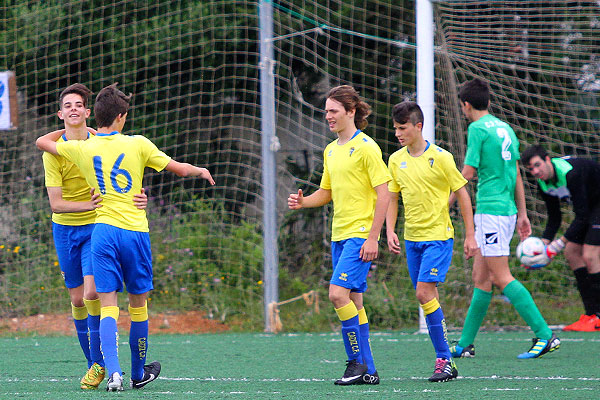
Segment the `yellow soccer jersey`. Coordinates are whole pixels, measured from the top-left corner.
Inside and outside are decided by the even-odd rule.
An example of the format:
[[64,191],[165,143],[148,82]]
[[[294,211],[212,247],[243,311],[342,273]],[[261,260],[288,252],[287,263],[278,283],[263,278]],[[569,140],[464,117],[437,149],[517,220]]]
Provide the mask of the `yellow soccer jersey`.
[[96,223],[102,223],[133,231],[148,232],[148,225],[145,210],[137,209],[133,203],[133,195],[141,192],[144,168],[150,167],[158,171],[164,170],[171,158],[158,149],[151,141],[142,136],[126,136],[116,132],[109,134],[99,134],[85,141],[70,141],[57,144],[57,150],[60,155],[73,162],[78,166],[89,185],[95,188],[96,193],[100,193],[102,198],[101,207],[97,209]]
[[454,237],[454,231],[449,214],[448,200],[451,191],[456,191],[465,185],[467,181],[458,170],[451,153],[433,144],[429,144],[425,152],[417,157],[412,157],[405,146],[391,155],[388,162],[392,180],[388,186],[390,192],[401,193],[404,207],[404,239],[412,241],[423,241],[446,240]]
[[[60,156],[54,155],[50,153],[44,152],[42,157],[45,171],[45,187],[62,187],[62,198],[67,201],[88,201],[91,199],[90,192],[90,188],[85,179],[76,165]],[[82,212],[72,213],[52,213],[52,221],[60,225],[79,226],[94,223],[96,215],[95,210]],[[57,142],[64,142],[64,134]]]
[[320,188],[331,190],[334,209],[332,232],[332,241],[338,241],[350,238],[367,238],[373,221],[375,204],[377,197],[374,187],[389,182],[391,178],[383,160],[381,150],[374,140],[362,132],[361,132],[344,145],[338,145],[338,140],[333,141],[324,149],[324,168]]

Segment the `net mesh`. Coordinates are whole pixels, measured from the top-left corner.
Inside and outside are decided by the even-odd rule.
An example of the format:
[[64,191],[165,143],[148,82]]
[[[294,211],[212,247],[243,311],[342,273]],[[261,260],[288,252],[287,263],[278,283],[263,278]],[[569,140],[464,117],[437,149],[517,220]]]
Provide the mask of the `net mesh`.
[[[123,91],[135,93],[126,132],[145,135],[174,159],[209,167],[218,184],[210,189],[201,181],[148,171],[144,183],[149,195],[149,214],[155,274],[151,305],[174,310],[199,308],[211,317],[256,328],[262,326],[262,200],[259,91],[258,6],[256,1],[183,1],[139,2],[50,0],[45,2],[25,1],[0,5],[0,69],[16,71],[21,124],[17,130],[0,132],[0,315],[19,315],[68,309],[68,298],[56,263],[40,153],[32,146],[36,137],[61,126],[56,116],[58,93],[70,83],[82,82],[96,92],[110,83],[119,82]],[[415,99],[415,2],[372,0],[362,2],[274,1],[276,123],[281,149],[277,152],[280,298],[289,299],[316,289],[324,299],[331,271],[329,249],[331,207],[289,213],[286,204],[287,194],[301,188],[309,194],[319,186],[323,147],[335,138],[324,123],[324,97],[331,86],[351,83],[374,109],[366,132],[380,143],[385,159],[399,147],[392,133],[391,106],[405,99]],[[598,2],[523,1],[465,2],[436,2],[436,141],[453,152],[460,168],[464,157],[466,125],[457,102],[457,88],[463,81],[477,76],[489,80],[493,93],[492,112],[515,127],[521,142],[545,142],[555,154],[577,153],[597,158],[600,76],[597,30],[600,17]],[[385,250],[370,273],[366,306],[372,326],[394,328],[415,325],[418,309],[403,257],[393,257]],[[530,275],[515,267],[516,275],[530,287],[550,322],[558,323],[580,311],[570,272],[560,263]],[[461,257],[462,233],[460,219],[453,215],[457,232],[455,258],[446,283],[440,290],[448,324],[461,326],[472,291],[470,264]],[[279,316],[287,329],[310,329],[335,320],[334,313],[317,313],[299,302],[282,305]],[[536,198],[533,182],[526,183],[530,215],[538,233],[543,222],[543,207]],[[493,324],[521,324],[514,313],[493,306],[487,322]]]
[[[529,144],[543,144],[553,156],[575,155],[599,160],[600,146],[597,132],[600,125],[600,105],[598,101],[600,88],[600,42],[597,34],[600,22],[600,3],[596,1],[490,1],[449,1],[436,3],[435,13],[437,56],[437,111],[439,139],[453,149],[458,159],[464,159],[465,145],[464,136],[455,132],[466,132],[466,121],[461,118],[457,98],[459,83],[476,77],[487,80],[492,90],[491,112],[511,124],[521,142],[521,151]],[[519,273],[515,276],[524,281],[543,310],[552,315],[551,307],[570,309],[574,304],[580,312],[578,296],[569,267],[560,257],[544,270],[533,273]],[[526,200],[535,235],[540,235],[545,225],[546,212],[543,203],[537,196],[536,182],[522,169],[525,180]],[[565,206],[563,229],[570,221],[570,210]],[[578,313],[574,310],[568,318],[573,319]]]

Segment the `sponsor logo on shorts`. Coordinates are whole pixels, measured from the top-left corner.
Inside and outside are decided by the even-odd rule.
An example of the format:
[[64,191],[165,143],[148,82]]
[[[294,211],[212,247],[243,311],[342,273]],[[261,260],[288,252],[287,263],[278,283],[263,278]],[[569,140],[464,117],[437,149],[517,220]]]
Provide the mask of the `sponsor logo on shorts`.
[[341,273],[339,277],[340,280],[347,281],[348,274],[346,273]]
[[438,269],[436,268],[432,268],[430,272],[430,275],[434,276],[438,276]]
[[485,233],[485,244],[488,245],[498,244],[498,232],[493,232],[489,233]]

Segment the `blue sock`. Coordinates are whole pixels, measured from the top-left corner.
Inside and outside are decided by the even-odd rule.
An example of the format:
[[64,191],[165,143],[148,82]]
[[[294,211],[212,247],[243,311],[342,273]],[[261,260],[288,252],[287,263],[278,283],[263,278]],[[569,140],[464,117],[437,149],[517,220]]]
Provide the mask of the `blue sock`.
[[98,364],[102,367],[105,366],[100,346],[100,315],[95,316],[89,315],[88,318],[89,333],[90,353],[92,361]]
[[424,311],[430,337],[436,353],[436,357],[451,360],[451,355],[448,344],[446,326],[442,310],[437,299],[434,299],[423,305],[421,305]]
[[88,370],[92,364],[92,360],[90,356],[90,347],[88,336],[88,322],[87,318],[85,319],[74,319],[74,323],[78,339],[83,352],[87,360]]
[[119,311],[118,307],[114,306],[110,306],[108,307],[102,307],[101,311],[100,328],[100,337],[102,345],[102,351],[104,359],[105,367],[108,373],[107,376],[110,377],[115,371],[122,375],[122,371],[119,363],[118,354],[118,337],[117,322]]
[[141,322],[131,322],[129,342],[131,353],[131,379],[136,380],[142,380],[144,372],[143,368],[146,361],[148,329],[148,320]]
[[90,300],[84,299],[88,314],[89,341],[90,355],[93,363],[96,363],[102,367],[104,367],[104,361],[100,346],[100,335],[99,331],[101,307],[99,299]]
[[131,322],[129,340],[131,355],[131,379],[138,381],[143,379],[144,371],[148,346],[148,318],[147,305],[140,307],[133,307],[129,306],[129,311],[131,318]]
[[87,310],[85,306],[80,307],[74,306],[71,302],[72,310],[72,314],[75,328],[79,343],[87,361],[88,369],[92,366],[92,360],[90,354],[90,347],[88,335],[88,315]]
[[358,311],[359,321],[360,343],[360,352],[362,356],[362,363],[367,364],[367,371],[370,375],[376,372],[370,344],[369,325],[365,309],[363,308]]
[[348,358],[348,360],[354,360],[361,361],[361,355],[359,342],[360,340],[359,321],[358,312],[354,303],[352,301],[339,309],[335,309],[342,324],[342,336]]

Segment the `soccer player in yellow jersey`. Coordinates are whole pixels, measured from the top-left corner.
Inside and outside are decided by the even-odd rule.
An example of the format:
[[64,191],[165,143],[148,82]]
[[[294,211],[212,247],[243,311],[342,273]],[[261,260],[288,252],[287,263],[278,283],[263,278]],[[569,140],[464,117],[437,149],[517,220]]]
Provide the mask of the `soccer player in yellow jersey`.
[[371,138],[361,131],[368,125],[366,119],[371,111],[369,105],[363,101],[353,87],[345,85],[333,88],[328,94],[325,107],[327,122],[331,131],[339,137],[324,149],[324,167],[320,188],[314,193],[305,198],[301,190],[289,196],[288,203],[290,209],[297,209],[322,206],[333,200],[334,211],[331,244],[333,268],[329,289],[329,296],[342,323],[342,335],[348,359],[344,376],[334,383],[340,385],[365,384],[379,384],[379,377],[374,364],[369,342],[369,328],[367,316],[363,306],[363,294],[367,289],[366,279],[371,263],[378,256],[378,239],[384,221],[389,199],[387,184],[390,178],[379,147]]
[[386,218],[386,229],[389,250],[396,254],[400,254],[400,243],[395,231],[398,212],[398,193],[402,194],[405,221],[404,228],[405,249],[409,273],[416,292],[416,296],[424,312],[429,332],[436,354],[435,371],[428,381],[441,382],[456,378],[458,372],[450,354],[444,317],[439,301],[437,286],[444,281],[452,259],[454,231],[449,214],[448,200],[451,192],[455,193],[458,199],[465,227],[464,252],[468,259],[477,252],[471,200],[465,186],[467,182],[458,170],[451,153],[425,140],[422,134],[424,119],[420,107],[414,102],[406,101],[393,107],[393,118],[396,137],[403,147],[390,156],[388,164],[392,179],[389,185],[391,199]]
[[[89,187],[76,165],[62,157],[45,152],[43,158],[47,191],[51,208],[53,212],[52,219],[53,236],[60,266],[70,298],[74,323],[80,344],[88,363],[88,370],[80,383],[81,389],[96,389],[104,378],[104,363],[100,349],[99,325],[100,317],[100,305],[92,273],[91,256],[91,238],[96,214],[95,209],[101,207],[99,194],[91,195]],[[86,126],[86,120],[91,111],[87,106],[91,92],[84,84],[76,83],[63,90],[60,95],[58,117],[64,121],[64,132],[58,140],[60,142],[66,141],[85,140],[96,131]],[[133,196],[137,208],[146,208],[147,198],[144,193]]]
[[96,136],[84,141],[69,141],[56,144],[59,134],[53,132],[39,138],[36,143],[39,149],[62,156],[77,165],[89,185],[102,196],[102,207],[97,209],[97,216],[91,244],[93,272],[101,305],[100,334],[105,365],[109,375],[107,391],[123,391],[123,374],[119,363],[117,323],[119,312],[117,301],[117,292],[122,291],[124,281],[128,291],[131,322],[129,341],[131,352],[131,386],[137,390],[157,378],[160,371],[160,364],[156,361],[145,365],[148,348],[148,327],[147,294],[152,288],[152,256],[145,210],[137,209],[132,203],[133,193],[140,193],[145,166],[160,171],[165,169],[181,176],[197,176],[205,179],[214,185],[214,180],[207,169],[175,161],[162,152],[150,141],[142,136],[126,136],[121,133],[127,117],[131,95],[127,96],[113,84],[101,90],[96,97],[94,109],[98,130]]

